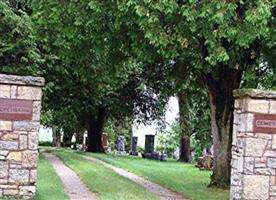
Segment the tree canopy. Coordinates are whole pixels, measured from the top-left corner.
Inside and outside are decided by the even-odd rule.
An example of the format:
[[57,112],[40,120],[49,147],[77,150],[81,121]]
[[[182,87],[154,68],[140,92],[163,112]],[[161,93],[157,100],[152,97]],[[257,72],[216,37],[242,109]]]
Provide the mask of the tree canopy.
[[32,22],[29,15],[27,8],[23,2],[11,1],[7,1],[1,0],[0,4],[0,63],[1,68],[0,69],[0,73],[25,74],[37,74],[38,67],[42,60],[41,61],[40,53],[37,47]]

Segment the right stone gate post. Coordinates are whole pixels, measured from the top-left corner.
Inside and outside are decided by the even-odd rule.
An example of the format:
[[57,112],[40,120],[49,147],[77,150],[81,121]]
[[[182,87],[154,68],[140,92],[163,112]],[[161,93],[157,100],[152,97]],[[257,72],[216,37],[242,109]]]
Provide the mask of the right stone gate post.
[[231,181],[230,200],[269,200],[276,199],[276,91],[269,91],[250,89],[234,90],[235,103],[233,134],[231,170]]

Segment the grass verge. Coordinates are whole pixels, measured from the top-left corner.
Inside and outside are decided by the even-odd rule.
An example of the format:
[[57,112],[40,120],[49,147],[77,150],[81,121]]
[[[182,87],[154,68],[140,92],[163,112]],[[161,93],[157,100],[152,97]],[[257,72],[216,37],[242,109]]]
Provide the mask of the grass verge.
[[209,185],[211,172],[207,171],[201,171],[197,168],[190,164],[185,164],[174,161],[161,162],[152,160],[142,159],[138,157],[122,156],[115,156],[108,154],[97,154],[85,153],[86,155],[95,157],[111,164],[115,166],[120,167],[143,177],[151,181],[170,189],[180,193],[184,196],[192,200],[229,200],[229,191],[213,188],[207,188],[208,183]]
[[40,157],[38,169],[38,183],[37,194],[34,199],[35,200],[67,200],[69,199],[67,195],[65,194],[63,189],[63,185],[60,179],[52,166],[44,156],[40,155]]
[[97,193],[101,200],[127,200],[131,199],[136,200],[148,200],[159,199],[156,197],[141,186],[133,182],[126,178],[122,177],[116,173],[112,170],[101,165],[93,162],[82,159],[80,155],[75,152],[62,149],[57,149],[51,152],[61,158],[67,166],[68,166],[76,172],[84,183],[94,192]]

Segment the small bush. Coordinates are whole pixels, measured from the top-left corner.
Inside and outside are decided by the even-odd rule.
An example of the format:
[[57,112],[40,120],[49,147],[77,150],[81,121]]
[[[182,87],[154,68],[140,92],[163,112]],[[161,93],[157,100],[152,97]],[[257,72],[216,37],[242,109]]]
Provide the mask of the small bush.
[[52,146],[52,142],[50,141],[40,141],[39,144],[39,146]]

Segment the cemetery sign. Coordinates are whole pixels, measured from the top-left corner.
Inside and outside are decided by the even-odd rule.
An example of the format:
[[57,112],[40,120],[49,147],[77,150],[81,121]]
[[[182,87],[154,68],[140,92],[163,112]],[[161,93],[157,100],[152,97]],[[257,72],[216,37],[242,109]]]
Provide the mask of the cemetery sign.
[[254,117],[254,122],[253,120],[254,126],[254,132],[257,133],[275,133],[276,135],[276,115],[270,114],[262,114],[256,113]]
[[0,99],[0,120],[20,121],[27,120],[32,120],[33,105],[33,101],[29,100],[23,100],[5,99]]

